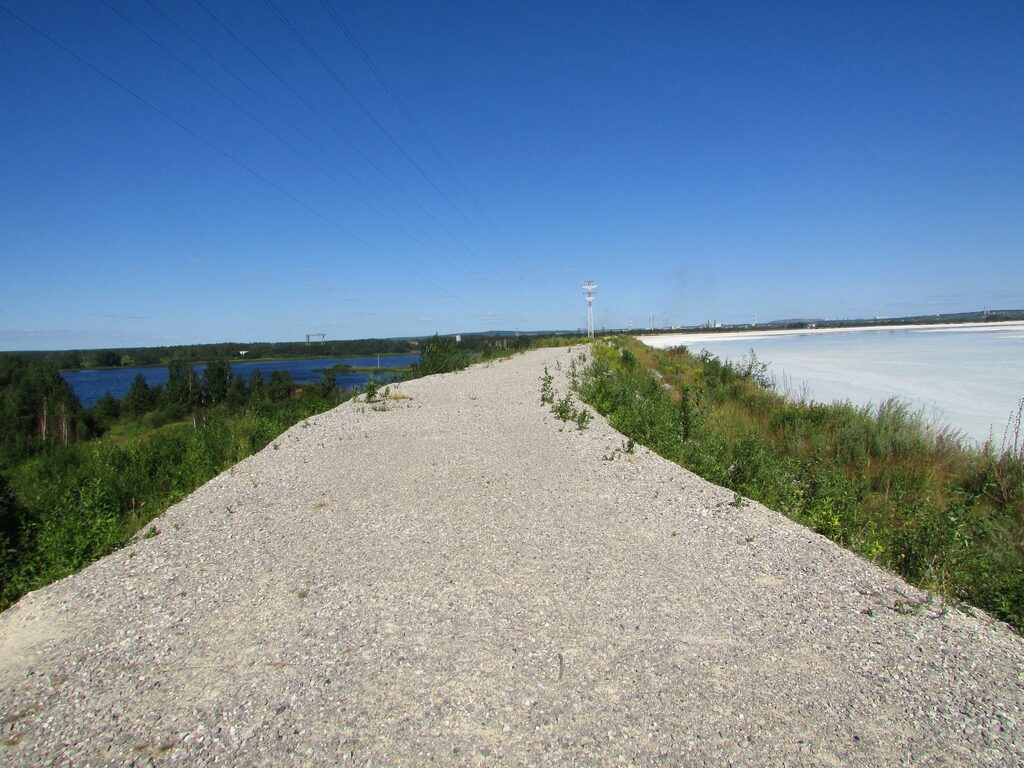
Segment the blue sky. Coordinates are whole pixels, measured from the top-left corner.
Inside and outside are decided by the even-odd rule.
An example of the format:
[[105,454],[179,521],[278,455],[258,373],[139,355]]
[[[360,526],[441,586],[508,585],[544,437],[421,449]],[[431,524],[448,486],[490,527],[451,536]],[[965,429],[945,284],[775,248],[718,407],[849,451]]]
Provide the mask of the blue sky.
[[349,338],[503,329],[579,328],[587,323],[582,282],[596,280],[595,317],[600,328],[798,317],[858,317],[1024,306],[1024,4],[977,2],[395,2],[171,0],[0,0],[0,349],[54,349],[305,338],[307,332]]

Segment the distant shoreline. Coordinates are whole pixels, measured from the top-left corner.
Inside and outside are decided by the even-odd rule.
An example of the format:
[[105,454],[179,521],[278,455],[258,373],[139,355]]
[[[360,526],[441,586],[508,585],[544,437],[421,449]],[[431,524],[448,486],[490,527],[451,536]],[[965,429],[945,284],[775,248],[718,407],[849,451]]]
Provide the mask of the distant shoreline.
[[[378,352],[373,354],[333,355],[315,355],[288,357],[249,357],[213,358],[198,360],[185,360],[190,366],[203,366],[213,362],[225,361],[230,364],[280,362],[287,362],[297,360],[370,358],[378,356]],[[129,369],[168,368],[168,362],[108,366],[86,366],[75,368],[59,368],[60,372],[99,371]],[[419,353],[393,352],[381,352],[378,357],[406,357],[413,356]],[[359,372],[363,367],[351,366],[352,372]],[[19,354],[17,353],[3,353],[7,354]]]

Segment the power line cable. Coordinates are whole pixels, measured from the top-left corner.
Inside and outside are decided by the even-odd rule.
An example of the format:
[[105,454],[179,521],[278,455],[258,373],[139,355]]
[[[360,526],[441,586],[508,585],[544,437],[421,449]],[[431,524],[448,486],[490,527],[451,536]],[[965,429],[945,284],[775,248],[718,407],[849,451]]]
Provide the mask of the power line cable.
[[500,228],[491,221],[477,199],[464,183],[433,141],[429,137],[398,94],[393,88],[351,30],[328,0],[321,0],[322,5],[370,70],[386,92],[396,104],[407,120],[466,197],[471,201],[483,220],[488,224],[503,241],[507,243],[507,238]]
[[394,257],[373,245],[338,222],[297,197],[281,186],[203,136],[96,65],[92,63],[4,5],[0,7],[3,11],[29,29],[116,87],[161,116],[235,165],[286,197],[294,203],[344,234],[377,255],[388,260],[414,277],[452,297],[458,299],[478,311],[483,312],[482,308],[417,272]]
[[457,206],[420,165],[405,149],[403,145],[394,137],[355,93],[347,83],[327,61],[323,58],[272,0],[263,0],[266,4],[278,17],[285,26],[308,52],[344,91],[367,117],[395,147],[402,155],[449,205],[458,210]]
[[[507,246],[508,240],[504,233],[490,219],[477,199],[466,186],[435,144],[422,128],[402,99],[392,87],[348,26],[327,0],[321,0],[322,5],[337,26],[360,56],[385,91],[396,104],[407,120],[448,173],[459,188],[475,207],[481,218]],[[520,272],[518,267],[509,256],[499,250],[465,215],[460,209],[455,208],[477,235],[504,263],[513,272],[535,285],[528,275]],[[366,111],[361,102],[353,96],[357,103]],[[351,90],[344,86],[348,94],[352,95]]]
[[265,4],[278,16],[282,23],[296,38],[307,51],[322,67],[401,154],[418,172],[448,205],[454,209],[481,240],[500,258],[505,261],[506,266],[526,281],[530,282],[529,278],[508,261],[466,215],[458,205],[452,200],[394,136],[377,118],[332,66],[323,58],[272,0],[264,0]]
[[[287,89],[367,163],[378,172],[381,176],[455,242],[475,259],[481,261],[480,256],[407,191],[357,145],[332,121],[319,110],[245,42],[221,19],[206,6],[202,0],[193,0],[201,8],[242,47],[251,55],[279,82]],[[287,24],[287,20],[281,14],[279,17]]]
[[[345,191],[383,220],[404,234],[417,244],[429,251],[434,251],[436,256],[467,277],[483,284],[482,280],[477,276],[471,275],[459,265],[414,235],[397,222],[387,216],[350,187],[246,108],[150,34],[105,0],[99,1],[171,58],[257,124],[339,187]],[[182,32],[181,28],[157,7],[147,0],[147,3]],[[277,113],[305,138],[305,134],[286,117]]]
[[[286,79],[277,72],[264,58],[236,34],[227,23],[205,5],[203,0],[194,0],[195,3],[279,82],[385,179],[390,184],[472,257],[477,264],[482,262],[481,256],[408,192],[355,143],[331,120],[305,97]],[[313,57],[319,60],[324,68],[340,81],[340,76],[334,73],[280,10],[270,4],[271,9],[288,31],[292,33]],[[521,291],[525,301],[544,311],[546,307],[536,301],[535,295],[515,286],[515,290]]]
[[[150,0],[145,0],[150,6],[185,37],[239,83],[252,95],[272,111],[293,130],[322,153],[353,182],[362,187],[407,226],[415,230],[419,236],[428,241],[433,248],[440,249],[440,244],[417,224],[405,216],[378,193],[360,179],[320,142],[314,139],[265,97],[256,91],[253,87],[172,18]],[[365,205],[370,206],[361,198],[357,198]]]

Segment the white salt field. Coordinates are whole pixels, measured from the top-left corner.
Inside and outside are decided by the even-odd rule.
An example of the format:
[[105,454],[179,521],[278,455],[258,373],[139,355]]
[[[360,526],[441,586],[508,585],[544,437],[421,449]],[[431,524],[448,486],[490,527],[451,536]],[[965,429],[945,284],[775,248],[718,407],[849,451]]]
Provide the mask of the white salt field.
[[685,346],[695,355],[705,350],[725,360],[738,361],[754,352],[760,361],[767,363],[777,389],[792,398],[826,402],[844,400],[859,405],[876,405],[894,396],[907,402],[934,426],[949,426],[971,441],[984,442],[992,438],[996,449],[1001,448],[1006,427],[1024,394],[1024,322],[1004,323],[840,329],[811,329],[772,331],[666,334],[637,337],[645,343],[658,348]]

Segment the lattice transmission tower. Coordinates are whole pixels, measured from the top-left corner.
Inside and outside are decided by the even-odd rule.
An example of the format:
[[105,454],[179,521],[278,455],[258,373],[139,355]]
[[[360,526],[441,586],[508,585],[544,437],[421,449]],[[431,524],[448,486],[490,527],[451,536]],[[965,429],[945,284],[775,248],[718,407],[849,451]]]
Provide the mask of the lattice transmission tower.
[[584,292],[587,302],[587,330],[588,338],[594,338],[593,303],[594,297],[594,293],[597,287],[593,280],[587,280],[583,286]]

